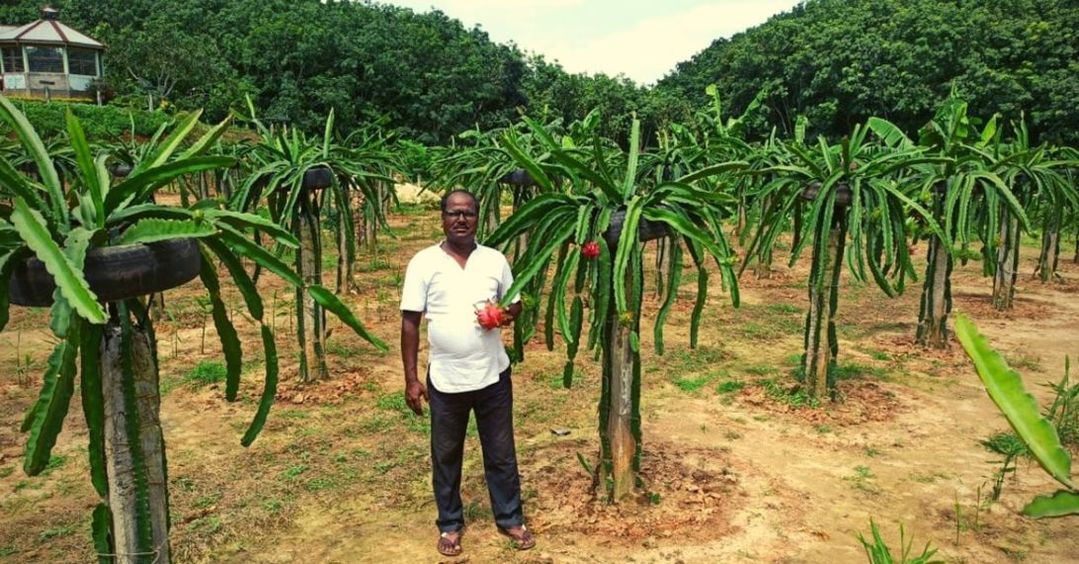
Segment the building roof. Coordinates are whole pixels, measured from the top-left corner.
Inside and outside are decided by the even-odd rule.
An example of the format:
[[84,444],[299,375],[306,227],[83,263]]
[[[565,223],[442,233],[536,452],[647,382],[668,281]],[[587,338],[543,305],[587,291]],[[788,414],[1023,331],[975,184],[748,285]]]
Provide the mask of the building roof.
[[88,36],[77,31],[62,23],[54,20],[41,19],[18,27],[8,26],[0,26],[0,43],[46,44],[67,45],[95,49],[104,49],[105,45]]

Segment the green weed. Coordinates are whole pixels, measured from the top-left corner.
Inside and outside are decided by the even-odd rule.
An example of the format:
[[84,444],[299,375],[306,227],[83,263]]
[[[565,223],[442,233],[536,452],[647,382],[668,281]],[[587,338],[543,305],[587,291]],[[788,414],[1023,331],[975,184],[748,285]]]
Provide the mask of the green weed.
[[881,492],[881,488],[874,481],[876,477],[872,472],[868,466],[860,465],[854,468],[854,475],[845,477],[843,479],[850,482],[854,488],[870,494],[877,494]]
[[788,314],[798,314],[802,312],[802,309],[798,306],[792,304],[780,303],[770,303],[763,307],[770,312]]
[[222,527],[222,522],[220,517],[216,515],[211,515],[205,517],[193,520],[187,526],[188,530],[196,532],[201,532],[207,534],[212,534],[218,532]]
[[912,549],[913,539],[906,540],[904,527],[900,524],[900,542],[901,552],[898,556],[894,556],[882,537],[876,523],[871,518],[871,530],[872,542],[868,541],[860,532],[857,537],[863,546],[870,564],[891,564],[895,563],[908,564],[930,564],[934,562],[932,558],[937,551],[936,549],[931,549],[931,545],[927,542],[920,554],[914,555]]
[[77,525],[75,524],[70,524],[43,530],[38,537],[39,541],[43,542],[53,538],[68,536],[75,532]]
[[786,387],[777,383],[773,380],[765,380],[760,383],[764,388],[767,395],[774,400],[787,404],[793,407],[807,407],[816,408],[820,407],[819,400],[810,396],[806,391],[799,386],[791,388]]
[[715,379],[715,375],[703,375],[705,376],[693,377],[688,377],[678,378],[674,380],[674,385],[684,392],[691,393],[695,392],[711,382]]
[[288,468],[281,473],[281,478],[289,481],[294,479],[302,474],[307,471],[308,467],[307,465],[302,464],[300,465],[295,465]]
[[184,375],[184,380],[188,382],[193,382],[199,385],[207,385],[222,382],[226,379],[227,372],[223,363],[212,361],[200,361],[198,364]]
[[267,512],[272,513],[278,513],[283,510],[285,506],[285,502],[283,500],[276,498],[271,498],[263,501],[262,506]]
[[217,493],[213,493],[208,495],[200,497],[193,503],[194,507],[201,509],[206,509],[216,504],[221,498],[223,494]]

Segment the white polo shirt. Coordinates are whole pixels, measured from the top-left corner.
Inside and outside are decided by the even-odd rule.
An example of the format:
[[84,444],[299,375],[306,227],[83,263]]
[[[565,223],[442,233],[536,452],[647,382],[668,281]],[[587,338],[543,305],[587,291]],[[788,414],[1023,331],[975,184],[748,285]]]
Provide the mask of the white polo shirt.
[[[400,310],[426,313],[429,350],[429,373],[432,385],[441,392],[456,393],[477,390],[497,382],[500,373],[509,367],[510,362],[503,345],[499,328],[485,330],[477,323],[476,312],[488,300],[499,301],[514,282],[509,263],[500,251],[479,244],[470,255],[464,268],[441,248],[441,243],[421,250],[411,260],[405,273]],[[516,295],[512,302],[520,301]]]

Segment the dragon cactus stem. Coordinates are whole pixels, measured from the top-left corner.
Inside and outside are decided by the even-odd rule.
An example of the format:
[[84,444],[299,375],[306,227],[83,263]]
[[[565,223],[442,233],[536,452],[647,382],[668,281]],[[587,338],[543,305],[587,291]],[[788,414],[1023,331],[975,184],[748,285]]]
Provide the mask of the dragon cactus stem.
[[[108,486],[108,505],[112,518],[113,551],[118,564],[132,564],[146,562],[167,563],[171,561],[168,537],[168,504],[164,444],[159,414],[160,402],[158,374],[151,346],[151,340],[145,328],[136,325],[126,328],[114,317],[105,328],[102,339],[100,364],[104,404],[104,428]],[[125,353],[130,361],[131,378],[124,378]]]

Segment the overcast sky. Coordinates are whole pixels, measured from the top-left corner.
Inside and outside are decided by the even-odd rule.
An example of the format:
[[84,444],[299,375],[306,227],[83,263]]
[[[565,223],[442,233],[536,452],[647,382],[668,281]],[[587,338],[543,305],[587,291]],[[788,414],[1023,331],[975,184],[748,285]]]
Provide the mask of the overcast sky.
[[497,43],[513,41],[524,51],[542,54],[549,61],[557,61],[569,72],[605,73],[612,76],[623,74],[641,84],[652,84],[672,70],[677,63],[688,59],[711,44],[714,39],[731,35],[764,22],[773,15],[791,10],[800,0],[375,0],[380,2],[408,7],[420,13],[436,8],[470,28],[477,24]]

